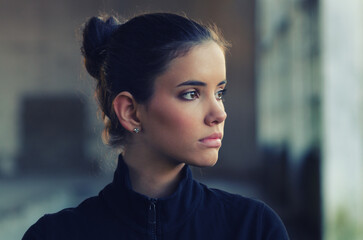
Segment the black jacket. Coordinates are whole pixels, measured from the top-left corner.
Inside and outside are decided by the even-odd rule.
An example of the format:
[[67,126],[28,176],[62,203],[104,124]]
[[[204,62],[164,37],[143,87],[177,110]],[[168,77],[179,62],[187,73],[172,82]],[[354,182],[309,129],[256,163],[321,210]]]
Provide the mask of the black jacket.
[[113,182],[105,187],[98,196],[90,198],[81,203],[78,207],[65,209],[57,213],[43,216],[25,233],[23,240],[77,240],[81,239],[92,240],[150,239],[167,240],[181,239],[186,240],[196,239],[243,240],[267,239],[272,240],[284,240],[288,238],[285,228],[279,217],[264,203],[219,190],[209,188],[193,179],[189,167],[185,166],[182,171],[183,177],[176,191],[169,197],[157,199],[151,199],[133,191],[129,180],[128,169],[121,156],[115,173]]

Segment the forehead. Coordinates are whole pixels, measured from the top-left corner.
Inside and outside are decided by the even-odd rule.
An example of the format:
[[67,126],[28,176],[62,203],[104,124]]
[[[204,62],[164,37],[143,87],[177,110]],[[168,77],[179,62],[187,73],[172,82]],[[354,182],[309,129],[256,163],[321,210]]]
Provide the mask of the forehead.
[[223,50],[218,44],[213,41],[209,41],[193,47],[185,55],[176,58],[171,61],[166,71],[155,79],[155,88],[162,86],[175,86],[185,81],[194,80],[200,81],[211,84],[225,80],[226,76],[225,63],[225,58]]

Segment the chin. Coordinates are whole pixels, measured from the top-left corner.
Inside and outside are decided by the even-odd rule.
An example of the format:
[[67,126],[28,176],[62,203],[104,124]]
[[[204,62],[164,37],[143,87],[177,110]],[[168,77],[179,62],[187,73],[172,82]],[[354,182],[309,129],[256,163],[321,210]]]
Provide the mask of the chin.
[[203,168],[209,167],[213,167],[217,162],[218,161],[214,161],[212,162],[211,162],[207,164],[204,164],[197,166]]
[[213,149],[213,151],[204,151],[202,152],[198,151],[186,156],[185,154],[183,157],[184,158],[179,159],[179,162],[184,163],[191,166],[198,167],[212,167],[217,163],[218,159],[218,151],[215,150],[217,149]]
[[217,163],[218,159],[218,157],[209,157],[211,158],[201,159],[203,160],[199,159],[199,160],[192,163],[189,164],[196,167],[203,167],[201,168],[208,167],[212,167]]

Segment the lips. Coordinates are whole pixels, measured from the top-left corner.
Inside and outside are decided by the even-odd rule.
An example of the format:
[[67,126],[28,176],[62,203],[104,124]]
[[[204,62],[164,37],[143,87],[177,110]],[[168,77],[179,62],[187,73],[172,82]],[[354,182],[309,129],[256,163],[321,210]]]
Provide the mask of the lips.
[[213,134],[209,136],[199,140],[199,142],[203,144],[205,147],[214,148],[219,148],[221,145],[222,133],[213,133]]

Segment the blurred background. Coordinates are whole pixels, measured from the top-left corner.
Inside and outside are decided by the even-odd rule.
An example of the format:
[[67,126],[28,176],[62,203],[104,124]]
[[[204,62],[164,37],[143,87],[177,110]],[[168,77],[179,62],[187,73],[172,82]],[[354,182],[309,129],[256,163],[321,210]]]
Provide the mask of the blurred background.
[[184,13],[197,20],[216,23],[233,46],[227,56],[228,93],[225,104],[228,114],[223,145],[218,164],[210,169],[194,169],[195,177],[209,185],[265,201],[281,216],[292,239],[323,240],[345,239],[363,239],[363,27],[363,2],[359,0],[340,1],[336,0],[186,0],[182,1],[162,0],[81,0],[77,1],[23,0],[0,0],[0,225],[0,239],[20,239],[28,227],[44,214],[58,211],[63,208],[76,205],[89,196],[95,195],[112,179],[117,153],[103,144],[100,137],[103,125],[97,114],[97,106],[93,94],[94,84],[83,67],[80,51],[80,27],[88,18],[101,12],[116,13],[126,19],[138,13],[160,11]]

